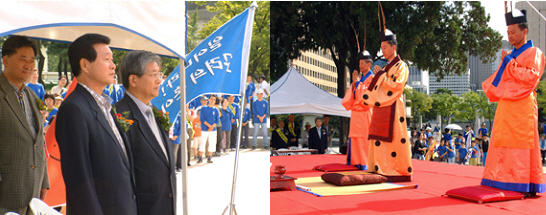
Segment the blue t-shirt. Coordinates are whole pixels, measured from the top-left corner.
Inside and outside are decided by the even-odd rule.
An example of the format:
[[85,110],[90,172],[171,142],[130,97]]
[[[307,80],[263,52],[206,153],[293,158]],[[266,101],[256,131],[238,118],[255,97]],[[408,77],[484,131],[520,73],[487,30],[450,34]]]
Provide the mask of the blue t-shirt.
[[44,99],[45,94],[45,90],[42,84],[38,83],[36,84],[28,83],[27,86],[33,90],[38,97],[39,98],[43,101]]
[[445,146],[444,145],[440,145],[442,146],[439,146],[437,150],[438,156],[442,156],[445,152],[446,153],[447,150]]
[[250,110],[249,108],[245,108],[244,112],[243,113],[243,123],[248,122],[250,119]]
[[455,153],[454,153],[455,151],[451,145],[448,145],[450,146],[446,147],[454,151],[451,151],[447,150],[448,154],[447,153],[448,157],[449,158],[453,158],[455,157]]
[[57,108],[53,108],[50,112],[47,118],[47,120],[48,122],[52,120],[53,117],[57,114],[58,110]]
[[452,138],[451,134],[447,133],[446,132],[443,136],[445,141],[446,140],[449,142],[451,142]]
[[233,120],[234,119],[236,120],[232,123],[230,124],[237,125],[238,120],[240,115],[239,116],[240,112],[240,106],[238,104],[234,103],[232,104],[231,104],[235,112],[231,111],[231,107],[230,109],[228,105],[228,111],[229,109],[233,116]]
[[231,131],[231,121],[233,118],[233,114],[229,109],[223,110],[225,109],[221,109],[221,115],[220,120],[222,125],[221,128],[222,131]]
[[262,99],[262,101],[257,100],[253,102],[252,108],[253,110],[253,123],[267,123],[265,117],[263,122],[260,122],[260,121],[257,116],[266,116],[268,113],[268,109],[269,107],[268,102]]
[[459,155],[459,159],[461,160],[465,160],[465,158],[468,152],[466,148],[462,148],[462,147],[458,149]]
[[478,152],[477,154],[478,150],[477,146],[475,146],[471,148],[472,150],[471,158],[477,158],[478,154]]
[[[220,120],[219,116],[219,112],[217,108],[213,107],[205,106],[203,106],[200,111],[200,118],[202,131],[208,131],[209,129],[209,127],[203,122],[207,122],[211,125],[215,124],[214,123],[218,124]],[[216,131],[216,126],[214,126],[212,130],[212,131]]]
[[488,135],[488,129],[486,128],[480,128],[478,131],[478,135],[482,134],[481,135],[483,136]]
[[245,95],[247,98],[250,97],[251,97],[250,103],[251,101],[252,103],[252,97],[253,99],[252,95],[256,89],[254,83],[252,82],[251,81],[249,85],[248,83],[247,89],[246,87]]

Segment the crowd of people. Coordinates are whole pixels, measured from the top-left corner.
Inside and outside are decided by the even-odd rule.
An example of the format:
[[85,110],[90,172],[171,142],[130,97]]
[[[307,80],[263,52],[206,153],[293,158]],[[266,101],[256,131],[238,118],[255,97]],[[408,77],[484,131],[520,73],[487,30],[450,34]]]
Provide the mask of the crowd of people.
[[[186,132],[188,153],[188,161],[187,165],[191,165],[191,159],[201,164],[205,158],[208,163],[212,163],[212,157],[225,155],[230,151],[234,151],[236,147],[238,131],[241,126],[241,143],[240,148],[244,149],[249,148],[253,150],[257,148],[258,138],[260,132],[264,140],[263,148],[268,149],[268,142],[267,121],[269,110],[269,105],[266,99],[269,95],[269,86],[264,76],[260,77],[259,85],[254,83],[251,76],[248,76],[246,85],[244,109],[241,108],[242,102],[239,96],[210,94],[202,96],[190,102],[186,107],[187,128]],[[180,151],[180,116],[178,115],[174,125],[172,139],[175,144],[177,155]],[[180,164],[181,156],[177,156],[177,167],[181,168]],[[252,140],[250,138],[250,126],[252,122],[253,127]],[[241,123],[239,121],[241,112],[243,114]]]
[[487,154],[489,147],[489,131],[484,123],[478,131],[476,135],[470,126],[466,126],[464,133],[456,133],[447,128],[440,132],[436,128],[434,133],[429,124],[420,129],[412,128],[411,132],[412,154],[412,158],[416,159],[460,164],[465,165],[481,166],[485,165]]

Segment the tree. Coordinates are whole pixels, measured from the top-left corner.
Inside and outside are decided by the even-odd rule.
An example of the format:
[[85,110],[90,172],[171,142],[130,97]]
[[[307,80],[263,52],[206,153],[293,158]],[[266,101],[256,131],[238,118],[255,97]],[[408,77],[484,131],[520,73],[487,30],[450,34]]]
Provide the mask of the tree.
[[[250,52],[248,73],[256,78],[262,75],[269,78],[270,52],[270,2],[259,1],[255,13]],[[212,5],[207,5],[206,7],[208,11],[216,13],[203,28],[199,30],[199,35],[201,38],[205,38],[226,22],[243,11],[250,6],[251,2],[220,1]]]
[[[493,59],[497,50],[501,47],[501,35],[486,25],[489,18],[485,13],[479,2],[382,2],[388,28],[397,34],[398,44],[397,50],[402,59],[413,62],[418,68],[430,71],[437,76],[442,77],[449,74],[461,74],[465,71],[467,63],[467,54],[481,56],[482,61],[489,61]],[[355,33],[361,46],[366,30],[367,49],[373,54],[379,50],[379,27],[377,13],[378,3],[372,2],[272,2],[273,7],[272,12],[273,17],[271,43],[276,50],[272,50],[271,57],[274,61],[272,65],[272,78],[279,78],[287,69],[288,60],[299,57],[301,51],[308,50],[316,50],[320,47],[330,52],[337,68],[338,78],[338,96],[343,97],[346,83],[345,74],[346,69],[351,71],[357,68],[357,42],[355,38]]]
[[414,118],[420,118],[424,116],[425,116],[425,114],[431,110],[433,101],[431,97],[422,92],[417,91],[412,89],[406,89],[405,88],[404,93],[406,96],[406,101],[410,101],[411,102],[407,102],[407,106],[411,107],[412,114]]
[[468,92],[461,95],[461,98],[459,102],[456,106],[456,110],[455,118],[459,120],[473,122],[476,117],[476,112],[480,111],[479,115],[481,116],[482,115],[480,105],[483,99],[482,98],[478,93],[474,92]]
[[428,113],[433,117],[439,115],[441,116],[442,123],[446,122],[448,123],[450,122],[452,117],[457,113],[457,107],[460,102],[460,98],[458,96],[450,94],[444,93],[436,93],[431,95],[432,101],[432,108],[430,112]]

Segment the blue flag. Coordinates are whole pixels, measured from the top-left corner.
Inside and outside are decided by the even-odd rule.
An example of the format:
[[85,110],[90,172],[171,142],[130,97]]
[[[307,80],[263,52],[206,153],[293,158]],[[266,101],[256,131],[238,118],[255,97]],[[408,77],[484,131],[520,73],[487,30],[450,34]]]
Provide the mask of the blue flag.
[[218,93],[237,95],[241,94],[244,87],[247,74],[248,62],[253,19],[253,13],[255,8],[251,7],[227,22],[199,44],[194,50],[187,55],[186,77],[187,101],[191,100],[203,94]]
[[[253,20],[255,8],[252,6],[230,20],[205,39],[191,52],[186,57],[187,65],[185,69],[186,89],[186,102],[189,102],[201,95],[207,94],[218,93],[234,95],[240,95],[244,89],[248,66]],[[152,100],[152,104],[163,111],[168,112],[171,117],[177,115],[180,110],[180,64],[173,71],[165,81],[160,85],[159,96]],[[169,120],[174,123],[174,117]]]

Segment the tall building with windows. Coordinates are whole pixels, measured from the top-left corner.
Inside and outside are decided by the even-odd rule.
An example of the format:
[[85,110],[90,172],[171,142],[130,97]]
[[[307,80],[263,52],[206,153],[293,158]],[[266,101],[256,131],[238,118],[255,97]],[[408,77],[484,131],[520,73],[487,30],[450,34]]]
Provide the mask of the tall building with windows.
[[479,56],[469,56],[468,61],[468,65],[470,69],[470,87],[472,91],[482,91],[482,85],[481,87],[482,82],[486,80],[489,76],[495,72],[501,61],[501,53],[502,49],[509,50],[511,49],[509,42],[503,39],[501,49],[497,50],[496,56],[493,62],[488,63],[484,63],[481,61]]
[[464,74],[460,75],[452,75],[444,76],[444,78],[438,81],[436,76],[432,74],[430,76],[430,92],[431,94],[436,92],[437,90],[441,88],[448,89],[455,95],[459,96],[465,93],[470,91],[470,71],[468,68],[467,70]]
[[[515,3],[515,7],[521,10],[526,10],[527,19],[528,25],[528,35],[527,39],[532,40],[535,46],[541,49],[543,53],[546,52],[546,21],[543,17],[546,17],[546,1],[521,1]],[[531,5],[539,11],[542,17],[538,14],[537,11],[532,8]]]
[[337,69],[334,63],[330,54],[325,50],[321,50],[315,51],[313,50],[303,51],[299,58],[292,60],[291,65],[298,71],[308,80],[318,87],[332,94],[333,95],[337,96]]
[[407,84],[415,90],[422,92],[428,95],[430,92],[430,86],[429,75],[428,71],[421,70],[414,65],[410,65],[409,68],[409,77],[407,83]]

